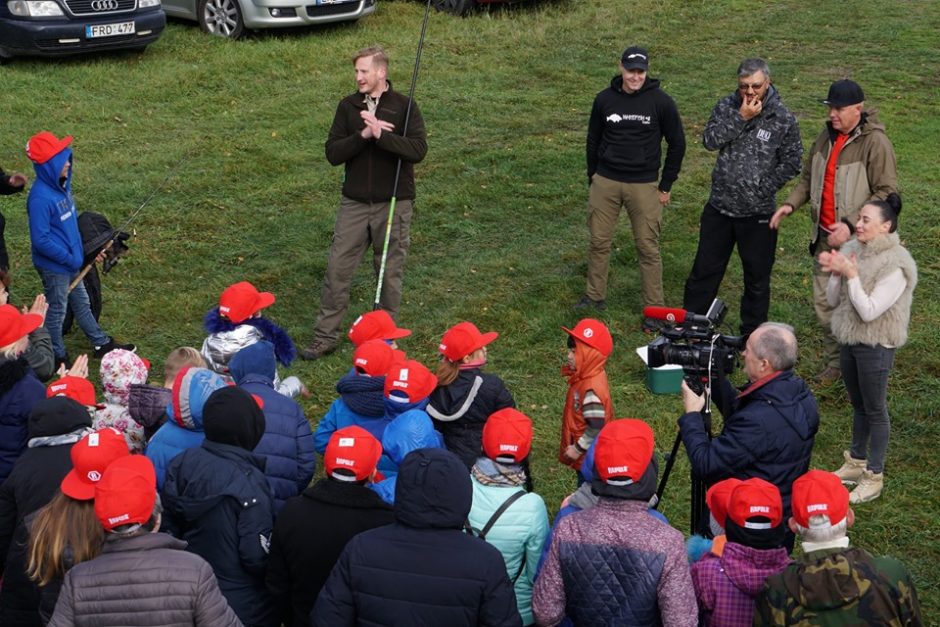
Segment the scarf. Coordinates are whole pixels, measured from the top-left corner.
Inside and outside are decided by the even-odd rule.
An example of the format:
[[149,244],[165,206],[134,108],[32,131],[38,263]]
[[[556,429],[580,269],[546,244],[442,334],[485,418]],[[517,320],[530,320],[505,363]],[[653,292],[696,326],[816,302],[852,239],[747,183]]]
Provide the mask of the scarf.
[[501,464],[485,457],[479,457],[471,470],[471,475],[483,486],[498,486],[509,487],[524,486],[526,482],[526,475],[521,465],[517,464]]

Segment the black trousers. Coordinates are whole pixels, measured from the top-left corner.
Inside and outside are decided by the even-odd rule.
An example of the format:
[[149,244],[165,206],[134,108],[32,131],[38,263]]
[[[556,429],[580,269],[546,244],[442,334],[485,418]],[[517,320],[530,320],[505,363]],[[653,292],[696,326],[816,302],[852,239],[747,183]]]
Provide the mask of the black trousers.
[[717,294],[733,250],[737,246],[743,269],[744,287],[740,305],[741,333],[748,334],[768,319],[771,274],[775,258],[777,230],[769,228],[769,215],[738,218],[730,218],[720,213],[707,203],[701,216],[698,247],[693,267],[685,285],[683,308],[704,315]]

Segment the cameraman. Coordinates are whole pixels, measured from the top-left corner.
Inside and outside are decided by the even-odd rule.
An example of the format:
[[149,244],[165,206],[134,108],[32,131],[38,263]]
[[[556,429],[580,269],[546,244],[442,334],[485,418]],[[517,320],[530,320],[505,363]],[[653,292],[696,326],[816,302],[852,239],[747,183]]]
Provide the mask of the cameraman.
[[[782,497],[785,518],[790,516],[791,488],[793,481],[808,470],[814,439],[819,423],[816,401],[807,384],[792,371],[797,357],[797,342],[792,326],[768,321],[751,333],[743,353],[744,369],[749,382],[740,392],[720,374],[713,387],[713,398],[724,419],[723,431],[713,439],[706,431],[702,413],[705,402],[704,396],[697,395],[683,381],[682,392],[685,412],[679,420],[680,431],[694,475],[709,485],[730,477],[745,479],[756,477],[777,485]],[[791,533],[786,545],[792,549],[793,538]]]

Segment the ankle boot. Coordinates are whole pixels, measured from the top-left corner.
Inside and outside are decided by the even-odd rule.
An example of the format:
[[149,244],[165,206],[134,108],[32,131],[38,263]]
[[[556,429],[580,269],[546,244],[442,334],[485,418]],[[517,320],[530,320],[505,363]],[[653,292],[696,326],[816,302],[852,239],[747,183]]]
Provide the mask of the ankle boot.
[[866,469],[866,459],[857,459],[851,456],[850,452],[846,450],[843,453],[845,462],[838,470],[834,471],[834,474],[839,477],[843,483],[852,484],[856,484]]
[[865,503],[873,500],[879,497],[883,488],[883,473],[874,473],[869,470],[865,470],[862,474],[855,489],[850,493],[849,498],[851,504]]

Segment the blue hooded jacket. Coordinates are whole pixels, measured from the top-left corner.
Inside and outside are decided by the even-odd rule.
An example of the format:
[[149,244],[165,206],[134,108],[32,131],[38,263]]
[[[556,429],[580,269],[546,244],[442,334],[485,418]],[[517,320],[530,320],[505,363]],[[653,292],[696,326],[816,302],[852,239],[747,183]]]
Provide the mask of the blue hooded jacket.
[[391,468],[383,472],[385,479],[369,486],[389,504],[394,504],[398,467],[410,452],[424,448],[444,448],[442,435],[433,428],[433,422],[425,411],[413,409],[401,414],[389,423],[382,438],[383,458],[387,458],[392,464]]
[[203,408],[206,401],[213,391],[227,385],[225,380],[218,374],[206,369],[198,368],[189,368],[182,375],[178,375],[173,391],[173,398],[166,408],[168,420],[154,435],[146,447],[145,455],[153,462],[156,472],[158,489],[162,489],[170,461],[185,450],[199,446],[205,438],[203,430]]
[[[324,454],[330,438],[334,432],[345,427],[355,425],[365,429],[380,441],[387,426],[394,416],[387,416],[385,412],[385,401],[383,392],[385,377],[372,377],[351,371],[342,377],[336,387],[340,395],[330,406],[327,412],[319,422],[314,435],[314,443],[317,453]],[[384,455],[378,467],[383,473],[391,467]]]
[[313,437],[310,426],[299,404],[276,391],[273,384],[276,367],[275,351],[271,342],[263,340],[244,348],[234,355],[229,364],[230,372],[238,386],[261,399],[266,422],[264,434],[252,452],[265,458],[265,474],[273,492],[275,512],[279,512],[288,498],[296,496],[307,487],[315,471],[316,461]]
[[82,243],[77,220],[77,211],[71,193],[72,172],[71,167],[63,185],[59,184],[59,176],[66,163],[71,162],[72,152],[67,147],[44,163],[34,165],[36,179],[29,193],[27,205],[33,264],[40,269],[62,274],[72,274],[80,269],[84,256]]

